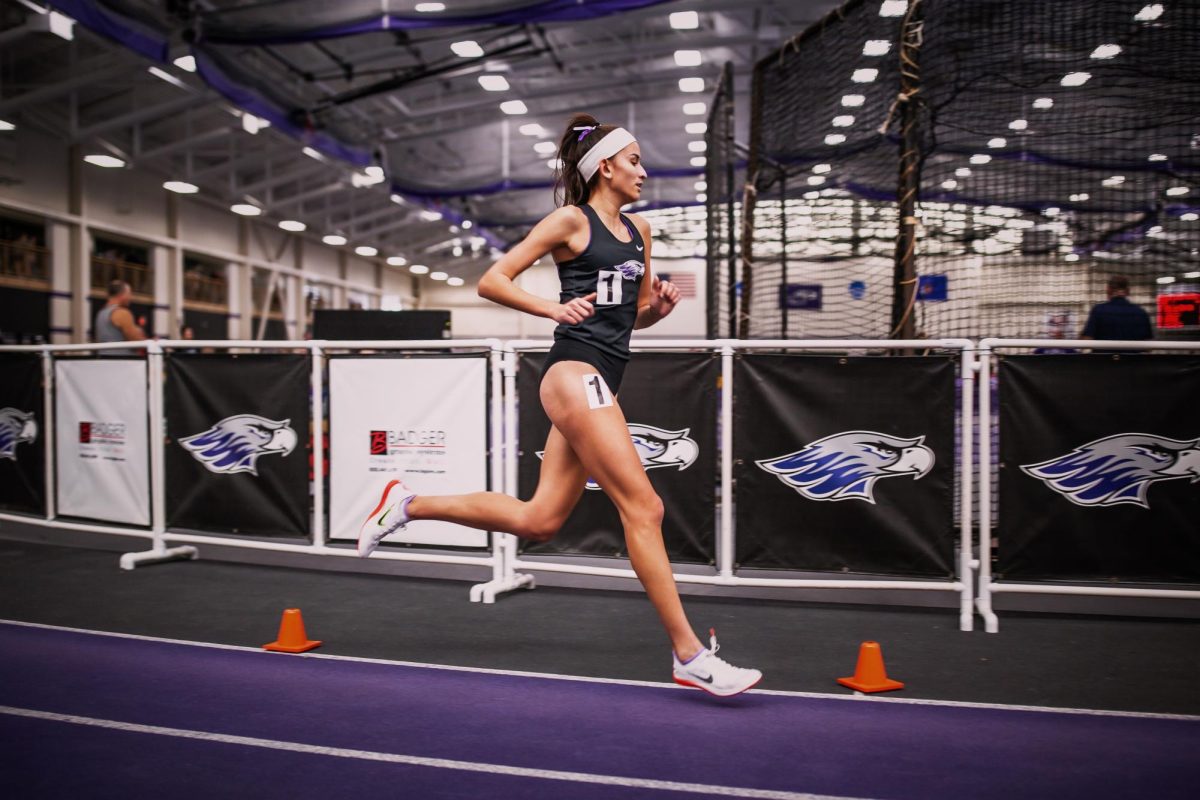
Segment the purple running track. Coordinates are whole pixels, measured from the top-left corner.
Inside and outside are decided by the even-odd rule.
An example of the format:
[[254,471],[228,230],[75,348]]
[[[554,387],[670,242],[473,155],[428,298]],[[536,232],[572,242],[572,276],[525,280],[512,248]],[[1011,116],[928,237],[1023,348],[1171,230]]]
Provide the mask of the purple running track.
[[[592,682],[286,655],[0,624],[0,705],[96,719],[334,748],[517,767],[844,797],[907,798],[969,797],[978,800],[1154,797],[1158,800],[1194,797],[1200,770],[1200,722],[1190,719],[1083,714],[750,693],[723,701],[683,688]],[[0,712],[0,772],[4,783],[27,791],[13,796],[343,797],[668,798],[688,798],[694,793],[600,785],[300,753],[24,717]]]

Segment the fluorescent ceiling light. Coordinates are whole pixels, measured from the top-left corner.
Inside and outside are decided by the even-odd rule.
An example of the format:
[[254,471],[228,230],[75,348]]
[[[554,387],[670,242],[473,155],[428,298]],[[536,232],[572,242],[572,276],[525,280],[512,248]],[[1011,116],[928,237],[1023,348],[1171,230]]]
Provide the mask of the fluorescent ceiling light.
[[903,16],[907,10],[907,0],[884,0],[880,8],[879,15],[883,17],[896,17]]
[[1006,138],[1000,137],[996,137],[989,140],[987,144],[989,148],[997,149],[1000,148],[1004,148],[1007,144]]
[[467,231],[473,227],[473,222],[467,218],[462,221],[462,228]]
[[10,131],[14,130],[16,126],[12,123],[5,120],[0,119],[0,131]]
[[809,200],[817,200],[820,196],[820,191],[810,191],[803,194],[803,198]]
[[833,127],[848,127],[854,125],[855,117],[851,115],[840,115],[833,118],[832,123]]
[[548,135],[548,133],[544,127],[537,123],[528,123],[520,125],[519,132],[524,135],[536,137],[543,137]]
[[55,11],[50,11],[49,14],[48,24],[49,32],[65,40],[69,41],[73,40],[73,27],[76,21],[70,17]]
[[494,92],[508,90],[510,86],[507,80],[503,75],[495,74],[486,74],[478,76],[478,80],[480,84],[485,90]]
[[307,146],[302,149],[302,153],[316,160],[323,161],[325,160],[324,156],[313,148]]
[[694,190],[698,192],[706,191],[707,187],[707,181],[701,180],[694,183]]
[[873,68],[856,69],[851,76],[851,80],[856,83],[867,83],[872,82],[878,77],[878,70]]
[[1009,123],[1009,128],[1016,131],[1026,130],[1028,126],[1028,121],[1024,119],[1015,119]]
[[364,172],[367,176],[381,180],[385,178],[384,170],[379,166],[373,165],[365,167]]
[[674,51],[674,59],[677,66],[684,67],[692,67],[699,66],[702,62],[702,53],[698,50],[690,50],[684,49]]
[[464,251],[461,245],[456,244],[452,249],[452,253],[453,257],[457,258],[462,256]]
[[1190,188],[1185,186],[1177,186],[1166,189],[1165,193],[1170,196],[1180,196],[1188,194],[1190,192]]
[[243,216],[256,216],[261,215],[262,209],[252,204],[240,203],[231,206],[230,209],[233,213]]
[[451,44],[451,50],[457,55],[464,58],[476,58],[484,55],[484,51],[477,42],[470,40],[455,42]]
[[502,112],[509,115],[521,115],[527,113],[528,109],[522,100],[512,100],[501,103],[500,106]]
[[1054,104],[1053,98],[1045,97],[1034,99],[1032,104],[1033,108],[1043,110],[1052,108]]
[[971,175],[971,171],[968,167],[963,167],[955,170],[956,177],[968,177]]
[[1158,284],[1171,284],[1177,281],[1174,276],[1162,276],[1155,279]]
[[1159,3],[1153,3],[1145,6],[1134,16],[1135,21],[1144,22],[1149,22],[1157,20],[1163,14],[1163,5]]
[[846,136],[842,134],[827,134],[824,139],[825,144],[830,145],[838,145],[844,143],[846,140]]
[[1059,215],[1061,211],[1061,209],[1057,207],[1048,207],[1042,210],[1043,215],[1049,217],[1053,217]]
[[407,260],[402,256],[391,256],[386,259],[386,263],[390,266],[403,266],[407,264]]
[[173,63],[180,69],[189,72],[195,72],[196,70],[195,56],[188,54],[175,59]]
[[842,97],[841,102],[843,106],[850,107],[859,107],[863,105],[865,101],[865,96],[858,94],[850,94]]
[[555,153],[558,147],[553,141],[541,141],[534,144],[535,152],[542,155],[549,155]]
[[1125,179],[1124,175],[1115,175],[1102,180],[1102,185],[1108,187],[1113,187],[1118,186],[1124,183]]
[[278,227],[286,231],[293,232],[302,232],[307,229],[307,225],[303,222],[295,220],[283,220],[278,223]]
[[669,23],[672,28],[678,30],[690,30],[699,28],[699,17],[697,11],[683,11],[669,14]]
[[261,118],[249,113],[242,113],[241,119],[242,129],[251,134],[256,134],[261,130],[270,127],[270,123],[268,120]]
[[155,66],[152,66],[147,69],[149,73],[179,88],[184,88],[187,86],[180,79]]
[[869,40],[865,42],[862,54],[865,56],[881,56],[887,54],[890,50],[891,42],[887,40]]
[[442,219],[443,215],[438,211],[430,209],[424,209],[419,213],[420,219],[427,221],[436,221]]
[[439,281],[444,281],[448,279],[448,273],[441,271],[433,271],[429,276],[432,280]]
[[464,285],[464,280],[459,277],[449,277],[447,280],[447,284],[455,287]]
[[707,105],[703,102],[690,102],[683,105],[683,114],[692,116],[703,115],[707,112]]
[[428,266],[423,265],[419,264],[415,264],[409,267],[410,273],[418,275],[426,274],[430,271]]
[[680,78],[678,83],[680,91],[690,93],[703,92],[705,88],[705,82],[703,78],[699,77]]
[[822,185],[826,180],[825,176],[819,175],[812,175],[807,178],[807,182],[809,185],[816,186]]
[[816,174],[825,174],[831,172],[831,165],[826,163],[820,163],[812,166],[812,171]]
[[125,166],[125,161],[110,155],[102,154],[92,154],[84,157],[84,161],[93,165],[106,168],[119,168]]
[[696,193],[696,202],[706,202],[707,198],[706,193]]
[[989,155],[985,154],[974,154],[969,159],[969,163],[977,165],[981,165],[989,163],[993,158]]
[[706,156],[695,156],[690,159],[691,166],[696,167],[702,167],[706,166],[707,161]]
[[1072,87],[1084,85],[1090,79],[1091,74],[1087,72],[1072,72],[1064,76],[1061,80],[1061,85],[1068,87]]
[[688,151],[695,153],[701,153],[706,152],[707,146],[705,142],[701,140],[696,140],[688,142]]
[[167,181],[163,183],[163,188],[176,193],[183,194],[193,194],[199,191],[197,185],[182,181]]
[[1072,262],[1079,260],[1079,255],[1074,253],[1069,253],[1064,256],[1064,260]]
[[941,186],[945,189],[950,190],[956,189],[958,184],[956,180],[952,179],[949,179],[942,182]]
[[322,239],[323,243],[333,246],[341,246],[347,243],[346,237],[338,234],[327,234]]
[[[1189,222],[1196,221],[1200,218],[1200,214],[1193,212],[1188,212],[1180,215],[1180,220]],[[1196,275],[1189,275],[1189,277],[1200,277],[1200,273]]]
[[562,167],[562,160],[555,158],[547,160],[547,167],[552,170],[560,170]]
[[685,124],[685,132],[694,135],[701,135],[707,132],[707,124],[703,122],[690,122]]
[[444,3],[438,2],[423,2],[418,4],[414,7],[416,11],[422,13],[432,13],[444,11],[445,7]]
[[1069,199],[1073,202],[1084,202],[1088,200],[1090,196],[1086,193],[1078,193],[1070,195]]
[[406,204],[406,200],[403,196],[399,194],[394,193],[390,195],[390,201],[398,205],[402,205]]
[[1093,51],[1089,57],[1100,60],[1113,58],[1122,52],[1122,48],[1116,44],[1102,44]]
[[351,182],[353,187],[358,188],[363,188],[373,186],[384,181],[384,178],[381,174],[378,178],[366,173],[354,172],[351,175]]
[[378,255],[378,251],[375,247],[363,245],[355,248],[355,254],[366,257],[372,257]]
[[1160,162],[1168,160],[1168,156],[1164,154],[1159,154],[1151,154],[1148,158],[1149,161],[1154,162]]

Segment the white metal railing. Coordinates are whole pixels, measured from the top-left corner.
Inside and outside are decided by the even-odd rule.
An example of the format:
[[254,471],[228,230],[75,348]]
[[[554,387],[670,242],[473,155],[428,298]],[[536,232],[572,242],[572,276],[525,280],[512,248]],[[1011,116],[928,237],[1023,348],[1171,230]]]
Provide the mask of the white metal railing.
[[[666,339],[632,343],[634,351],[717,351],[721,358],[722,388],[720,410],[721,445],[720,468],[721,501],[716,545],[717,568],[714,574],[675,573],[674,578],[679,583],[750,587],[951,591],[959,594],[960,629],[967,632],[973,628],[973,571],[971,523],[972,499],[971,471],[973,422],[969,400],[975,381],[974,343],[964,339],[922,340],[674,340]],[[754,578],[734,574],[735,534],[732,511],[734,355],[737,351],[772,350],[797,350],[834,351],[861,350],[952,350],[961,352],[963,436],[960,441],[961,493],[958,577],[955,581],[909,580]],[[636,579],[636,573],[631,569],[523,559],[515,553],[515,540],[511,545],[509,565],[513,569]],[[506,399],[507,413],[516,421],[515,358],[507,366],[506,377],[509,388]],[[548,349],[553,343],[545,340],[516,340],[505,343],[511,352]],[[509,492],[515,495],[517,468],[515,444],[506,453]]]
[[[999,619],[993,608],[992,596],[997,593],[1011,593],[1200,599],[1199,590],[1124,587],[1108,585],[1066,585],[1051,583],[1000,583],[993,580],[991,534],[993,514],[991,490],[991,441],[989,436],[980,435],[980,510],[978,552],[978,611],[984,620],[986,632],[998,632]],[[1061,340],[984,338],[978,345],[979,372],[979,418],[980,430],[991,430],[991,404],[990,379],[993,353],[1000,349],[1064,348],[1084,350],[1098,348],[1108,351],[1187,351],[1200,351],[1200,342]]]

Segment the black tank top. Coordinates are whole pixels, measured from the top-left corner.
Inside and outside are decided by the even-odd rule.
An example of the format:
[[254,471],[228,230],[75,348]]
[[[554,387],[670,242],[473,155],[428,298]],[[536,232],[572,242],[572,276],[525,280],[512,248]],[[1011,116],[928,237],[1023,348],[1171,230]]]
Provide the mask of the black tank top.
[[585,203],[579,206],[588,219],[590,239],[583,252],[571,259],[557,264],[561,284],[560,303],[595,292],[594,315],[575,325],[559,324],[554,332],[555,340],[568,339],[586,343],[607,354],[623,359],[630,357],[629,342],[637,315],[639,290],[644,274],[644,243],[635,225],[624,214],[619,216],[632,237],[630,242],[619,241],[599,218],[594,209]]

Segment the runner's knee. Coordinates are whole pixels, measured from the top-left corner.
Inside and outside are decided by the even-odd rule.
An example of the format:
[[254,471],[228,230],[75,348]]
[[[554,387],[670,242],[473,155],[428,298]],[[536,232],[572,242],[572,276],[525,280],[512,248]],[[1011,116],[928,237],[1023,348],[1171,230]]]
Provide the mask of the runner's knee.
[[565,521],[566,515],[546,511],[531,503],[526,508],[519,521],[518,530],[513,532],[516,536],[540,543],[550,541],[557,533]]

